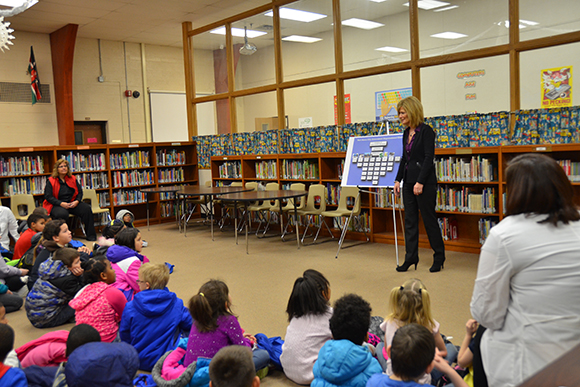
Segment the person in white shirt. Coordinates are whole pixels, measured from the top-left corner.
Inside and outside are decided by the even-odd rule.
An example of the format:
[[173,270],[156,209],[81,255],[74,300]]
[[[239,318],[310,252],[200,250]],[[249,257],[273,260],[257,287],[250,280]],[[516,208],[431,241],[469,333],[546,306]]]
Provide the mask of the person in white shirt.
[[489,386],[516,386],[580,343],[580,304],[578,300],[580,293],[580,214],[574,202],[574,189],[562,168],[552,158],[539,154],[524,154],[513,159],[506,170],[507,180],[507,217],[492,229],[481,251],[478,270],[471,303],[471,311],[474,318],[487,329],[481,340],[482,359]]
[[5,250],[10,250],[10,243],[9,234],[13,237],[14,241],[18,240],[20,235],[17,230],[18,228],[18,224],[14,215],[9,207],[0,206],[0,244]]

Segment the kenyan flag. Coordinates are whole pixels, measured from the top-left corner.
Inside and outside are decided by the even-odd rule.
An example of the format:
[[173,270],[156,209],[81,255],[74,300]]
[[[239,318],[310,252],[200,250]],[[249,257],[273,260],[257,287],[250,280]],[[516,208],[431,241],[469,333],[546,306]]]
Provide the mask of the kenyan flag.
[[34,55],[33,48],[31,45],[30,57],[28,71],[31,77],[32,104],[34,105],[39,100],[43,98],[40,91],[40,83],[36,67],[35,57]]

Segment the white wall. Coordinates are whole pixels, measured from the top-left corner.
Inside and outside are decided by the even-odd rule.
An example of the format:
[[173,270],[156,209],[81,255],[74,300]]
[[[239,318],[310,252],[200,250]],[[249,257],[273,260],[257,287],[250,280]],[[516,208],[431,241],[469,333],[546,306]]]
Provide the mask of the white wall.
[[50,85],[51,95],[51,104],[38,103],[32,106],[31,100],[26,103],[0,102],[0,129],[2,137],[2,147],[41,146],[58,145],[58,136],[55,105],[54,100],[54,87],[51,52],[49,36],[45,34],[39,34],[17,31],[12,34],[16,36],[10,49],[0,53],[0,82],[30,83],[31,79],[27,72],[30,54],[30,46],[33,45],[39,78],[41,83]]

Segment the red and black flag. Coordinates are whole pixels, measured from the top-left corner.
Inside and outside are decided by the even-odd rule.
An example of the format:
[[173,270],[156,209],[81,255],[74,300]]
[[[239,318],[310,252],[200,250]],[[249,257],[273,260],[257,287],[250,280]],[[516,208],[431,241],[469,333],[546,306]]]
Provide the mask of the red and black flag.
[[36,67],[35,57],[34,55],[33,48],[31,45],[30,57],[28,71],[31,77],[32,104],[34,105],[39,100],[43,98],[40,91],[40,83]]

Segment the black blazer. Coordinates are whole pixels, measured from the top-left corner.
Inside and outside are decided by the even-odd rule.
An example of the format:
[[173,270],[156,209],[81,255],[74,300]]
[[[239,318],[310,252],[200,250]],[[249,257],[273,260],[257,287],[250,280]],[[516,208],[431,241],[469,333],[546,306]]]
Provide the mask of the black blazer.
[[417,182],[421,184],[437,184],[434,162],[435,138],[435,131],[428,125],[421,123],[419,132],[416,132],[414,141],[411,150],[409,159],[405,148],[408,142],[409,128],[406,129],[403,136],[403,153],[395,181],[399,182],[403,181],[407,184],[414,184]]

